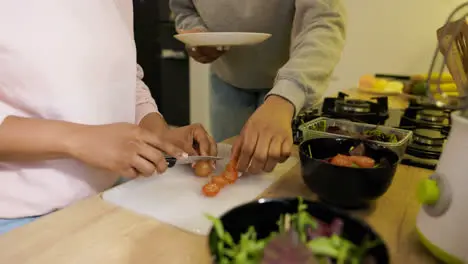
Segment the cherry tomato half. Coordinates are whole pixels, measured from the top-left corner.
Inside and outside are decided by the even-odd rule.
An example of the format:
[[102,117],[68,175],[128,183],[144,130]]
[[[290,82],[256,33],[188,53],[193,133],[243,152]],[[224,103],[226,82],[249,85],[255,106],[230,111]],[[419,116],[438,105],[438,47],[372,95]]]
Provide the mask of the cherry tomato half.
[[231,171],[227,170],[223,173],[223,177],[231,184],[232,184],[236,182],[238,178],[238,175],[237,171]]
[[331,159],[330,163],[334,165],[340,166],[349,167],[353,166],[353,161],[351,161],[349,156],[346,156],[344,155],[339,154],[337,155]]
[[225,178],[222,176],[215,176],[211,179],[211,183],[213,183],[217,185],[221,188],[222,188],[230,183],[229,182],[226,178]]
[[350,156],[350,160],[355,163],[355,164],[361,168],[372,168],[375,166],[375,162],[372,158],[364,156]]
[[237,172],[237,162],[233,160],[231,160],[226,166],[225,170],[228,171],[233,171]]
[[221,189],[217,184],[213,183],[208,183],[204,185],[202,189],[203,194],[208,197],[213,197],[217,195],[220,191]]

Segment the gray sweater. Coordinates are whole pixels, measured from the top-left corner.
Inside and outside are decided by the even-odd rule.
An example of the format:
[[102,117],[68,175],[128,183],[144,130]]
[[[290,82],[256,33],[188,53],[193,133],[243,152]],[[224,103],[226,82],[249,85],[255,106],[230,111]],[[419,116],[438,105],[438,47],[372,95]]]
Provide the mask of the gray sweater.
[[184,30],[196,28],[214,32],[256,32],[271,33],[272,37],[264,43],[255,46],[233,47],[225,54],[213,63],[212,69],[221,79],[234,86],[245,89],[273,88],[269,94],[279,95],[289,100],[295,107],[297,113],[304,107],[309,107],[319,101],[328,86],[331,75],[341,56],[345,37],[345,11],[340,0],[170,0],[170,7],[175,16],[176,28]]

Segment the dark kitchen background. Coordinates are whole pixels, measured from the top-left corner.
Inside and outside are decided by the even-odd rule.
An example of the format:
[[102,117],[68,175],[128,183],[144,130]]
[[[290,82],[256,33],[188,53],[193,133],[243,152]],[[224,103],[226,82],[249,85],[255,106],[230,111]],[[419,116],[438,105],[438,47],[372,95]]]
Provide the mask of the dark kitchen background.
[[175,39],[172,35],[176,34],[175,27],[169,8],[169,0],[133,0],[134,10],[134,30],[137,53],[137,62],[143,67],[145,74],[144,79],[157,103],[160,111],[164,116],[168,123],[173,126],[182,126],[190,124],[189,76],[189,60],[183,44]]

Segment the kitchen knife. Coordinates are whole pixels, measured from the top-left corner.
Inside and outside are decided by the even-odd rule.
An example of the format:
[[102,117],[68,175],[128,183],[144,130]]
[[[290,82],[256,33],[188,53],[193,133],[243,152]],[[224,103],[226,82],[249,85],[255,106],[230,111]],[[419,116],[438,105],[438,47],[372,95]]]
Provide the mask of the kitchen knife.
[[223,157],[211,156],[190,156],[183,158],[177,159],[173,157],[167,156],[165,158],[168,164],[169,169],[170,168],[176,165],[191,164],[192,164],[199,161],[208,160],[219,160],[224,159]]

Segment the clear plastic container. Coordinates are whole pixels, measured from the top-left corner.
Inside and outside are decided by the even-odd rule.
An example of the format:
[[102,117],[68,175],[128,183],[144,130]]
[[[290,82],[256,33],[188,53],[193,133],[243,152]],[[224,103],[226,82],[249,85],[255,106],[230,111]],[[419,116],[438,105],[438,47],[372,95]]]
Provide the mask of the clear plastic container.
[[363,123],[358,123],[345,120],[321,117],[299,126],[299,129],[302,133],[303,140],[305,141],[310,139],[327,137],[332,138],[351,138],[351,136],[344,135],[327,132],[328,127],[334,126],[338,127],[342,130],[357,134],[365,131],[372,130],[377,128],[385,134],[395,134],[398,139],[398,142],[392,143],[370,140],[370,141],[393,150],[399,155],[400,159],[404,156],[407,147],[410,143],[412,139],[412,131],[411,131],[378,125],[374,125]]

